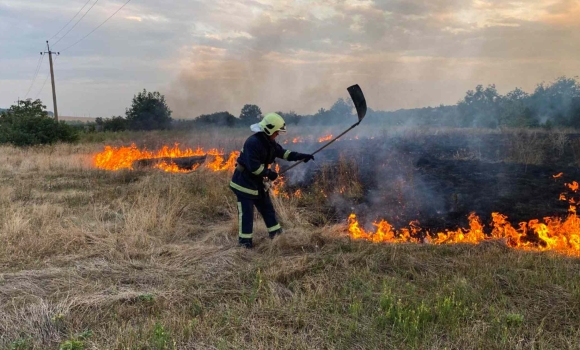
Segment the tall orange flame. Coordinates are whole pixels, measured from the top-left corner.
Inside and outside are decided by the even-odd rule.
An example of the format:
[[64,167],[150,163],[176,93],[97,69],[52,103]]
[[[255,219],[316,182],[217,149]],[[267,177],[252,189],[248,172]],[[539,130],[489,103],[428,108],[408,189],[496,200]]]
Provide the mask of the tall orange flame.
[[[215,149],[210,149],[206,151],[199,147],[195,149],[190,148],[180,149],[177,143],[171,148],[167,145],[156,151],[151,151],[138,149],[135,144],[128,146],[116,147],[106,146],[103,151],[95,155],[94,160],[94,164],[96,168],[107,170],[133,169],[133,162],[140,160],[149,159],[172,158],[203,156],[211,156],[213,160],[204,164],[205,167],[214,171],[233,171],[236,160],[239,155],[238,151],[231,152],[227,160],[225,160],[223,151]],[[180,169],[175,163],[163,161],[154,165],[154,167],[167,172],[189,172],[197,169],[200,165],[194,165],[193,169]]]

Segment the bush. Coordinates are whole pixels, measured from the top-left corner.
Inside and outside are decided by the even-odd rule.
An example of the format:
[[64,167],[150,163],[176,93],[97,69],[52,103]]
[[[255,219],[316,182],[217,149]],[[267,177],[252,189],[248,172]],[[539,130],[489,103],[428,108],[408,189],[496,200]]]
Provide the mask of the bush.
[[110,118],[96,118],[96,123],[100,130],[98,131],[109,131],[116,132],[123,131],[127,130],[128,123],[126,119],[121,116],[114,116]]
[[30,99],[23,101],[0,114],[0,143],[9,143],[18,146],[27,146],[43,144],[52,144],[59,141],[64,142],[74,142],[78,140],[78,135],[75,128],[63,122],[59,122],[47,115],[46,108],[40,100],[33,101]]
[[172,112],[166,104],[165,97],[158,92],[147,92],[145,89],[141,92],[134,96],[131,108],[126,110],[126,121],[130,130],[162,130],[169,129],[172,121],[171,114]]
[[239,124],[239,119],[234,116],[228,112],[218,112],[213,114],[203,115],[200,116],[194,120],[195,124],[202,125],[210,125],[224,127],[233,127]]

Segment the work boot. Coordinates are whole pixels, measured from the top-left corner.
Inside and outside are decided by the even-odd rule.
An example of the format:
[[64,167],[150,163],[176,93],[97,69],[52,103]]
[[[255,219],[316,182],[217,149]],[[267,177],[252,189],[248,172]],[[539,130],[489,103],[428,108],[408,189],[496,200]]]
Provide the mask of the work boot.
[[270,239],[273,239],[278,235],[282,234],[283,232],[282,228],[279,229],[271,232],[269,234]]
[[253,248],[252,238],[239,238],[239,246],[244,248],[249,249]]

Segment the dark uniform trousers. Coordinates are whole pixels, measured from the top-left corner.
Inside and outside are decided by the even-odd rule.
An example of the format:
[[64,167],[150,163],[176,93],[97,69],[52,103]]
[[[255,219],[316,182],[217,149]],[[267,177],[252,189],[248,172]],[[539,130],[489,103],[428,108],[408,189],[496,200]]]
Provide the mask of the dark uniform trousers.
[[251,240],[253,235],[254,205],[256,208],[263,218],[268,231],[271,236],[281,229],[281,227],[276,218],[276,214],[270,197],[268,193],[260,190],[260,195],[254,199],[245,197],[236,193],[237,195],[238,218],[239,222],[239,237],[242,241]]

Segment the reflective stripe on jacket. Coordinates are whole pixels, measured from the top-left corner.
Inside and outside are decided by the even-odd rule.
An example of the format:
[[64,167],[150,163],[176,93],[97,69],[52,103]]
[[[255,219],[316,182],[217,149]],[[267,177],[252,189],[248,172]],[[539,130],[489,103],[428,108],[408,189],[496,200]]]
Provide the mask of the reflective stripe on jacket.
[[249,137],[245,142],[237,162],[240,166],[236,167],[230,185],[236,192],[250,198],[257,198],[264,189],[263,178],[268,174],[269,166],[274,162],[275,158],[279,158],[294,162],[295,158],[298,153],[286,150],[275,141],[270,139],[264,132],[258,132]]

